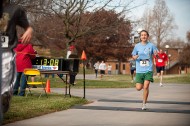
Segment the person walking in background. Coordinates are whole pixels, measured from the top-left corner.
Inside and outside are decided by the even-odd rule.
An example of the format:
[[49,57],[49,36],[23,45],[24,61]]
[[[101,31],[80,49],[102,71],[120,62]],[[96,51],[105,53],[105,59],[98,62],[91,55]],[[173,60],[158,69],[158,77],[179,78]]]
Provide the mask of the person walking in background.
[[149,86],[150,82],[153,82],[153,69],[152,56],[157,54],[157,50],[158,51],[155,45],[150,42],[148,42],[149,33],[145,30],[142,30],[140,33],[140,42],[137,44],[135,46],[132,52],[132,56],[136,61],[136,88],[139,92],[142,88],[143,90],[143,99],[142,110],[147,110],[146,105],[149,93]]
[[111,75],[112,67],[109,63],[108,65],[108,69],[107,67],[108,71],[108,75]]
[[97,61],[94,65],[95,75],[97,79],[99,66],[99,61]]
[[105,61],[102,61],[99,66],[100,73],[100,75],[101,73],[100,78],[104,77],[102,76],[105,75],[106,65],[104,62]]
[[168,57],[166,53],[165,54],[161,48],[158,53],[158,54],[157,58],[155,55],[154,58],[154,63],[156,67],[157,75],[160,79],[160,86],[163,86],[163,82],[162,84],[163,80],[163,73],[164,75],[165,66],[167,66],[168,62]]
[[[27,79],[26,81],[27,77],[23,74],[25,73],[23,73],[25,68],[32,68],[32,60],[35,59],[36,55],[35,57],[36,53],[35,50],[33,48],[32,44],[25,44],[19,43],[15,49],[14,50],[16,53],[16,62],[17,72],[17,76],[16,81],[14,85],[13,95],[15,95],[24,96],[25,94],[25,89],[27,85]],[[20,91],[18,94],[19,88],[20,86]],[[21,42],[21,41],[22,40],[18,41]]]
[[133,59],[129,60],[130,64],[130,70],[132,82],[131,80],[132,84],[133,83],[135,79],[136,71],[136,61],[132,58]]

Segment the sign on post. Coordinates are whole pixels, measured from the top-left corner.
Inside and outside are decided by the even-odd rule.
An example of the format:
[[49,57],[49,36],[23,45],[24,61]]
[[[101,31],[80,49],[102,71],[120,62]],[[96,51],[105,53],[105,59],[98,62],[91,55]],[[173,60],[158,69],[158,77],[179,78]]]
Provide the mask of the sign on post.
[[140,41],[138,36],[134,36],[134,43],[136,44]]

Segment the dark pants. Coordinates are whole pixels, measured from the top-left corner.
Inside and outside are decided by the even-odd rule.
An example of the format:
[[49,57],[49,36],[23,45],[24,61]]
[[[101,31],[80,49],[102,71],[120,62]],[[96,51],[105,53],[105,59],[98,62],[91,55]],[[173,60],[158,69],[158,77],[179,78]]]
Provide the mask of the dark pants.
[[70,77],[70,82],[68,83],[73,84],[74,84],[75,80],[76,74],[71,74]]
[[97,78],[98,72],[98,71],[99,70],[95,69],[95,74]]
[[[45,74],[45,78],[49,78],[49,74]],[[56,76],[54,74],[50,74],[52,75],[52,79],[53,78]]]
[[13,95],[18,95],[18,90],[20,86],[20,91],[19,95],[22,96],[26,95],[25,94],[26,85],[27,85],[26,77],[23,72],[17,72],[17,76],[16,81],[14,87]]

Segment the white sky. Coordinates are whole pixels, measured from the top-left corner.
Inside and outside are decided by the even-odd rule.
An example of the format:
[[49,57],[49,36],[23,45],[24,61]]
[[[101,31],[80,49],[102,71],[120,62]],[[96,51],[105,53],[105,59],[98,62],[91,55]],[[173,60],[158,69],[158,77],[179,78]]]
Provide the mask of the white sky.
[[[171,13],[174,17],[175,23],[178,27],[178,29],[174,31],[175,35],[175,37],[179,37],[181,39],[185,41],[187,41],[186,36],[187,31],[190,31],[190,0],[165,0],[168,7]],[[141,4],[146,1],[147,1],[147,4],[144,5],[139,7],[132,10],[131,15],[134,20],[137,19],[139,19],[143,15],[145,8],[153,8],[155,1],[156,0],[136,0],[134,4],[135,5]]]

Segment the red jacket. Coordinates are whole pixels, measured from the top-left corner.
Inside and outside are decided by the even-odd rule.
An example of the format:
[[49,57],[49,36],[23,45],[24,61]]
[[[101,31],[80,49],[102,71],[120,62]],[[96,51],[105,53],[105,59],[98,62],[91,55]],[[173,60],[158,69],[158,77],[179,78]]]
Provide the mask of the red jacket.
[[36,57],[35,55],[36,53],[31,44],[17,44],[17,46],[14,50],[16,53],[16,62],[17,72],[23,72],[25,68],[32,68],[32,60]]

